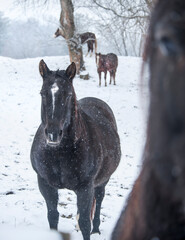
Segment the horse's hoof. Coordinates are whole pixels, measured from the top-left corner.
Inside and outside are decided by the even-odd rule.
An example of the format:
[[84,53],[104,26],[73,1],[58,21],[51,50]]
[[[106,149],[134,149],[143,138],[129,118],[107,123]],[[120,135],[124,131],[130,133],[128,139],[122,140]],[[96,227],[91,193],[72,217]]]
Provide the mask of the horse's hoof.
[[97,232],[100,236],[101,232],[98,230],[92,230],[91,234],[96,234]]

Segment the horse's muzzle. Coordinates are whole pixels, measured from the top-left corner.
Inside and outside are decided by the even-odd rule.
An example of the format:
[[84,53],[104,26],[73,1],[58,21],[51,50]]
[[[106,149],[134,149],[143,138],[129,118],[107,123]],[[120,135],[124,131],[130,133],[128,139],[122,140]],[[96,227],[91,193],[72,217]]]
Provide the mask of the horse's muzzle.
[[47,144],[48,145],[52,147],[54,147],[59,146],[62,138],[62,133],[61,129],[60,131],[49,132],[46,127],[45,131],[45,135]]

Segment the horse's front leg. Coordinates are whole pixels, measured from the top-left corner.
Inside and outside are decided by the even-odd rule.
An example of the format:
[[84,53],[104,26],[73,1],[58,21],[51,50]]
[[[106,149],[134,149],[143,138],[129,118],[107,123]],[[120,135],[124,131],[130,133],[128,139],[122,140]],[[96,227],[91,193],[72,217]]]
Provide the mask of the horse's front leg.
[[99,76],[99,86],[101,86],[101,72],[102,71],[98,72]]
[[45,200],[47,205],[48,215],[48,221],[51,229],[57,229],[58,222],[59,216],[59,214],[57,210],[58,198],[58,190],[54,188],[47,184],[47,182],[42,178],[38,175],[38,179],[39,189]]
[[105,77],[105,86],[107,86],[107,80],[106,79],[107,75],[107,71],[105,71],[104,74],[105,74],[104,79]]
[[93,227],[92,234],[95,233],[99,233],[100,235],[99,225],[100,227],[100,214],[101,206],[105,193],[105,186],[107,183],[106,181],[106,183],[102,185],[95,188],[94,197],[95,195],[96,202],[96,206],[95,213],[93,221]]
[[93,42],[91,41],[90,49],[91,51],[90,58],[93,54]]
[[91,222],[90,217],[93,200],[94,195],[94,191],[93,187],[88,185],[83,187],[77,191],[77,204],[79,215],[79,226],[82,233],[83,237],[84,240],[90,240]]
[[90,47],[88,41],[87,44],[88,50],[86,56],[87,57],[90,52]]

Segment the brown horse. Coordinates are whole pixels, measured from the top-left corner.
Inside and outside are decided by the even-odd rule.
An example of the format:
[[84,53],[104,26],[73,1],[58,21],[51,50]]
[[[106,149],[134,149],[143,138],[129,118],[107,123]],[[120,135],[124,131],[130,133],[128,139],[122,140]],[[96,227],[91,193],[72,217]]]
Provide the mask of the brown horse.
[[104,55],[100,53],[96,53],[96,57],[97,71],[99,75],[99,86],[101,86],[101,72],[104,72],[105,84],[106,87],[107,85],[106,77],[107,75],[107,71],[111,72],[110,73],[110,80],[109,84],[111,84],[113,77],[114,83],[114,85],[116,85],[115,76],[118,64],[118,58],[116,54],[110,53],[106,55]]
[[[80,40],[80,44],[83,44],[87,43],[88,51],[86,55],[87,56],[90,52],[90,56],[92,56],[94,48],[93,49],[93,45],[95,45],[95,54],[97,51],[97,40],[95,34],[90,32],[84,32],[86,33],[78,34],[77,33],[77,38],[78,36]],[[55,33],[54,36],[55,37],[62,36],[62,34],[61,29],[58,28]]]
[[121,214],[112,235],[112,240],[181,240],[185,240],[185,43],[185,0],[158,0],[153,12],[151,20],[145,57],[149,64],[150,78],[150,102],[146,144],[144,154],[144,160],[141,172],[135,183],[127,203],[126,207]]
[[[43,80],[43,84],[41,90],[41,123],[37,131],[32,145],[31,154],[31,159],[32,165],[38,176],[38,183],[40,191],[46,202],[48,213],[48,221],[51,229],[57,229],[59,218],[59,213],[57,209],[58,199],[58,189],[62,189],[66,188],[75,191],[77,198],[77,207],[79,215],[79,224],[84,240],[90,240],[90,232],[95,233],[99,233],[101,205],[105,194],[105,187],[109,180],[112,174],[116,169],[119,163],[121,155],[120,142],[115,118],[111,109],[106,103],[99,99],[91,97],[84,98],[78,101],[76,95],[73,84],[73,78],[75,77],[76,67],[73,62],[66,70],[51,71],[42,59],[39,65],[39,70]],[[96,209],[94,214],[92,232],[90,217],[94,199],[96,200]]]

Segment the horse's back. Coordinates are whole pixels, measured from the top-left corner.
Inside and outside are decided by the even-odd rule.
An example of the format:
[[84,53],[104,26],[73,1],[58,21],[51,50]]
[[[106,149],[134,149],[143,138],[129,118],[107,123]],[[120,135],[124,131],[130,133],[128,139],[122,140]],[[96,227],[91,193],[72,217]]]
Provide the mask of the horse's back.
[[113,53],[110,53],[106,55],[106,66],[108,70],[111,69],[109,70],[114,70],[115,69],[116,71],[118,64],[118,59],[117,55]]
[[85,112],[92,120],[96,121],[97,124],[104,124],[104,122],[108,122],[106,123],[111,125],[117,132],[117,127],[115,118],[113,112],[109,106],[108,105],[108,104],[101,100],[97,98],[91,97],[87,97],[80,100],[79,101],[80,106],[83,112]]
[[80,34],[81,38],[81,42],[83,43],[87,41],[88,42],[90,41],[94,42],[96,38],[94,33],[90,32],[87,32]]
[[90,38],[92,39],[90,40],[94,40],[96,38],[94,33],[90,32],[87,32],[87,33],[89,37]]

